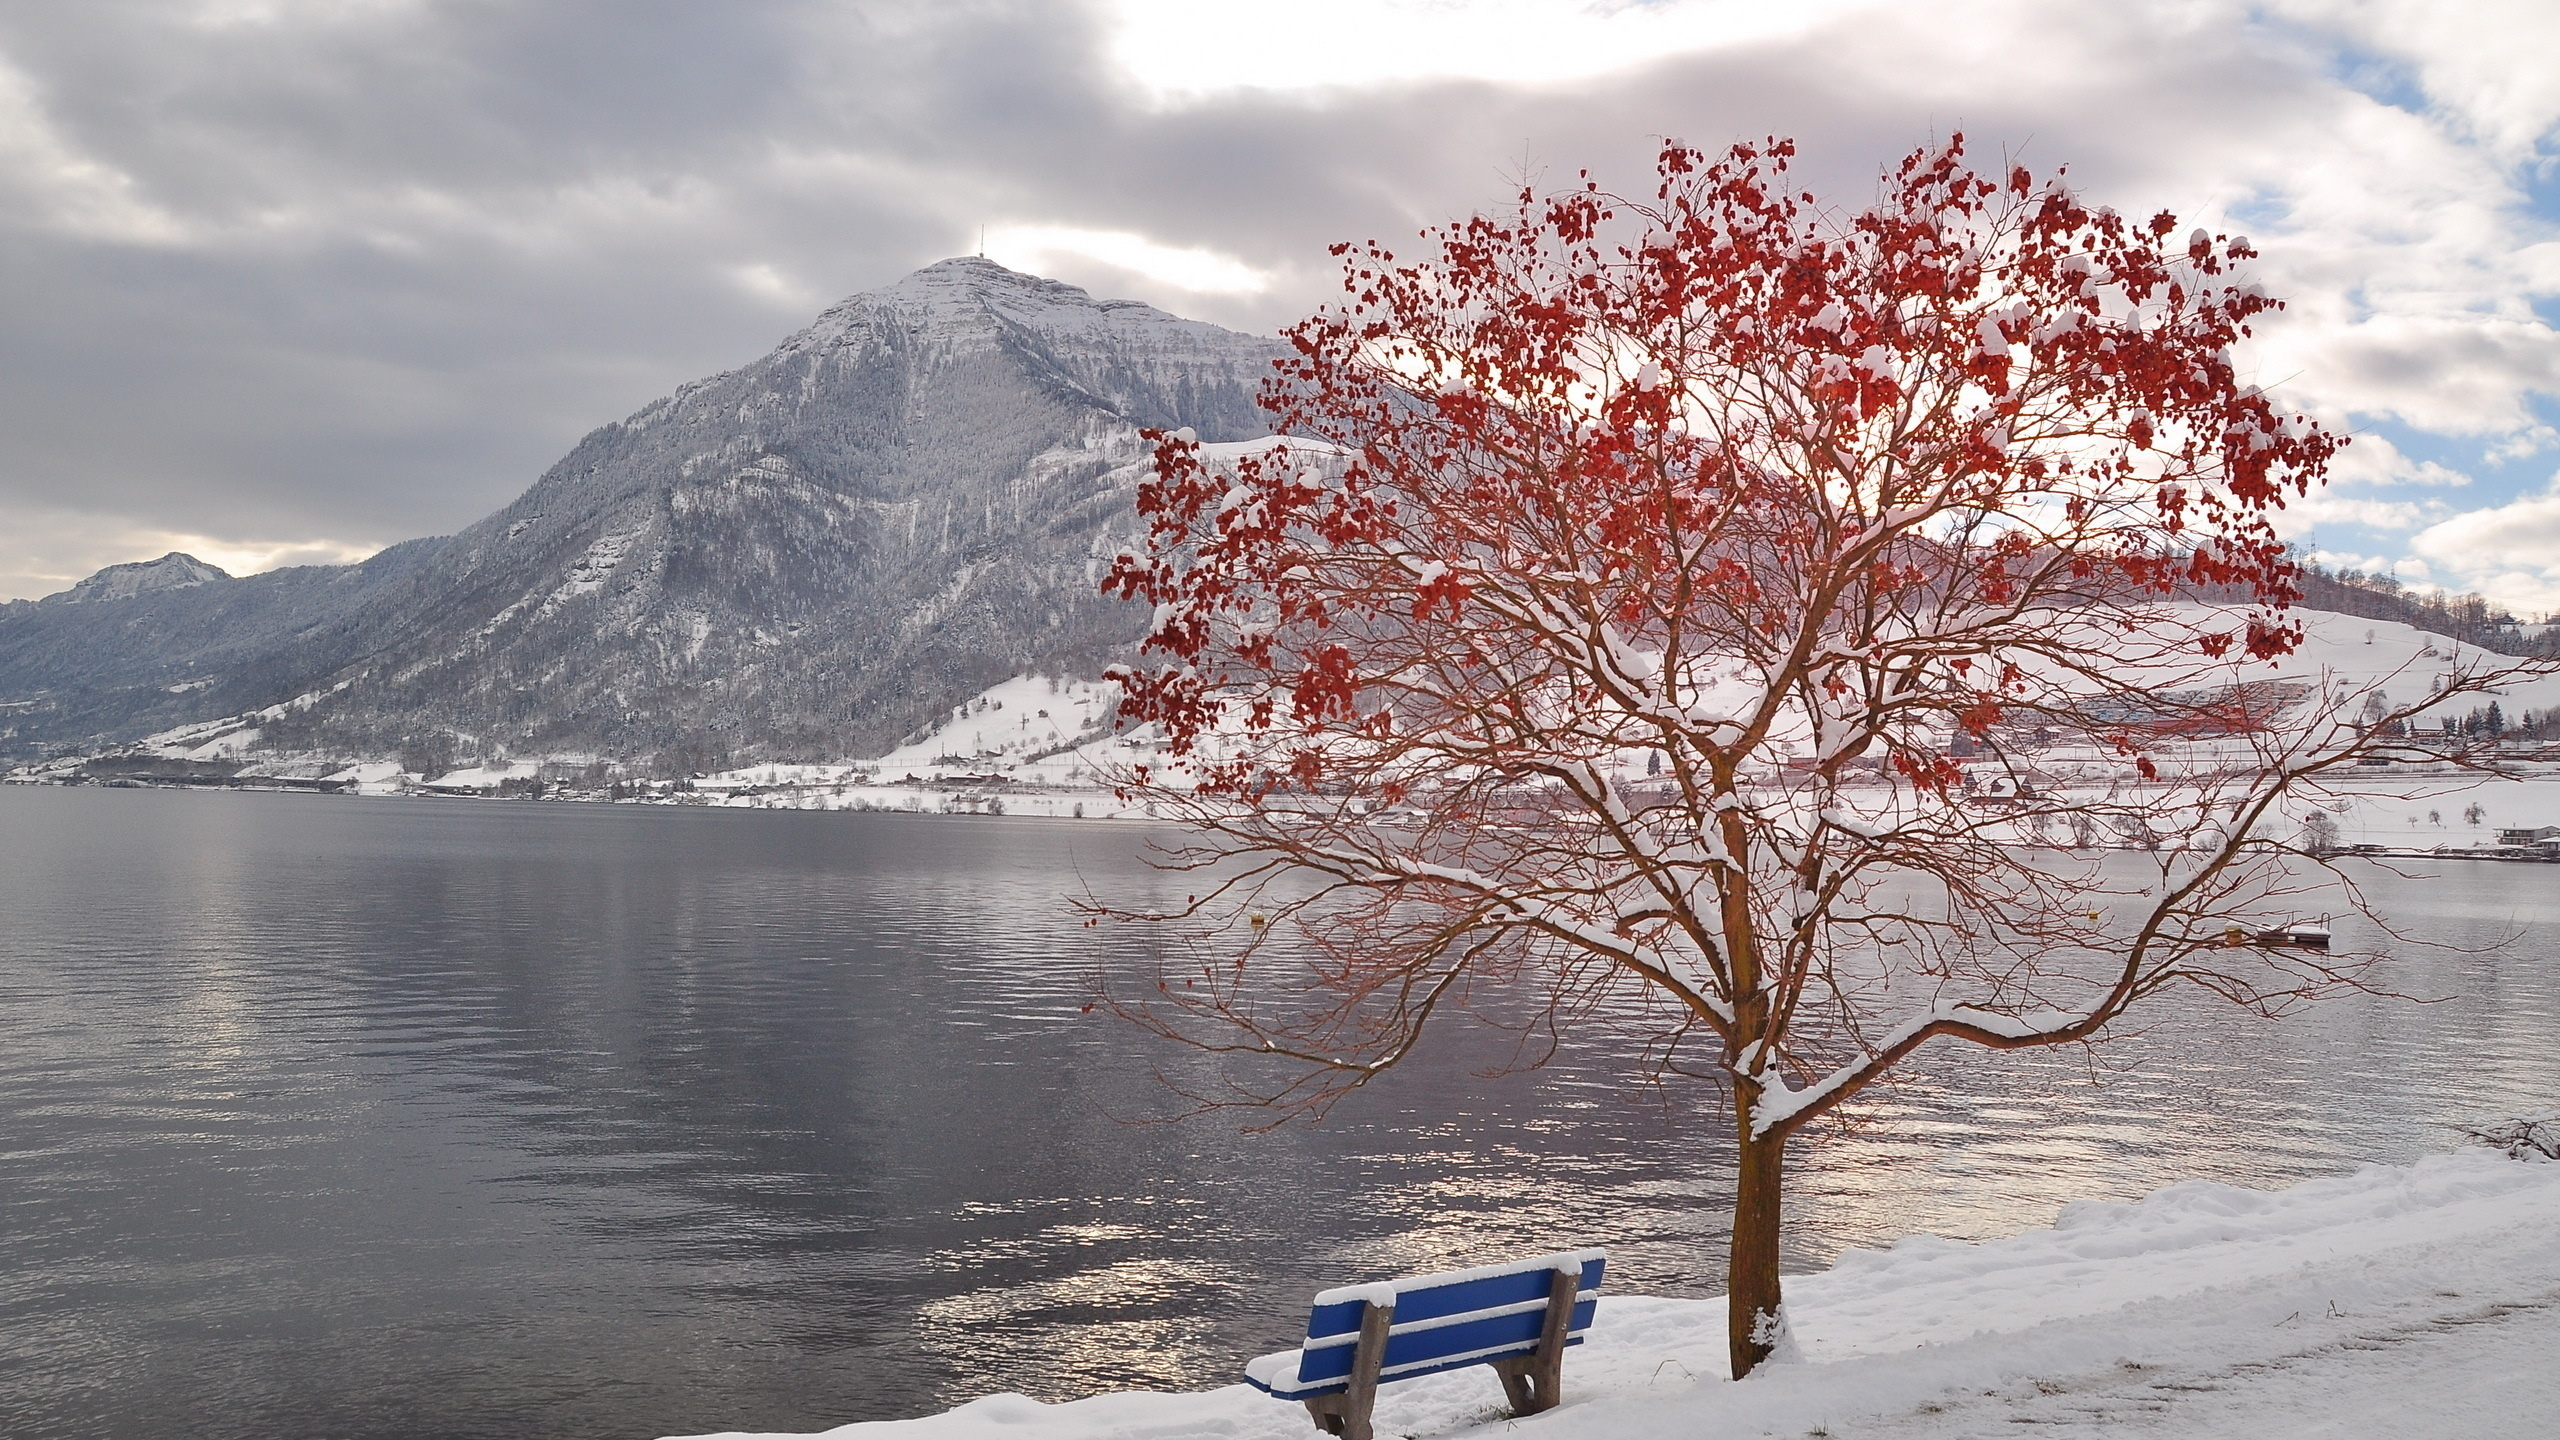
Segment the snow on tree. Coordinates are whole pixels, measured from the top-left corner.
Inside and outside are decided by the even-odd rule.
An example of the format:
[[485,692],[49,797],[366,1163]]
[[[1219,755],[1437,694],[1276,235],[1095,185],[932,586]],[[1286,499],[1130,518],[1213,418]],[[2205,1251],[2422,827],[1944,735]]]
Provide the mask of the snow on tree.
[[[2232,942],[2236,925],[2297,920],[2307,851],[2282,804],[2381,746],[2413,712],[2491,683],[2463,669],[2410,707],[2276,668],[2302,641],[2276,510],[2320,481],[2340,440],[2242,380],[2231,349],[2276,302],[2238,273],[2248,240],[2118,215],[2022,168],[1978,174],[1958,139],[1903,160],[1863,209],[1827,207],[1790,178],[1791,142],[1663,151],[1650,196],[1581,187],[1427,233],[1428,259],[1343,245],[1345,297],[1288,332],[1295,355],[1263,397],[1286,444],[1210,454],[1186,432],[1157,433],[1143,551],[1119,555],[1106,588],[1156,607],[1144,662],[1115,672],[1129,719],[1161,725],[1167,757],[1126,775],[1126,791],[1197,836],[1165,862],[1196,873],[1198,894],[1174,913],[1098,912],[1189,929],[1154,990],[1116,1008],[1225,1060],[1191,1099],[1313,1113],[1391,1069],[1437,1017],[1470,1013],[1519,1028],[1528,1065],[1586,1024],[1637,1024],[1661,1076],[1705,1073],[1728,1087],[1738,1161],[1730,1275],[1732,1369],[1747,1374],[1781,1340],[1780,1190],[1789,1139],[1935,1039],[2006,1049],[2088,1042],[2145,997],[2191,985],[2268,1014],[2356,981],[2356,959]],[[2105,780],[2056,783],[2028,753],[2076,755]]]

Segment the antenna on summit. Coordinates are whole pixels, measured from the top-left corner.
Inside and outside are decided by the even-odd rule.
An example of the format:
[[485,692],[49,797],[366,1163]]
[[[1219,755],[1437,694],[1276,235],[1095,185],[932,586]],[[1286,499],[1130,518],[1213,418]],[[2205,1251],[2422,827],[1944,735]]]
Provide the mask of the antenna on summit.
[[986,226],[982,224],[978,249],[976,253],[978,258],[983,259],[986,231]]

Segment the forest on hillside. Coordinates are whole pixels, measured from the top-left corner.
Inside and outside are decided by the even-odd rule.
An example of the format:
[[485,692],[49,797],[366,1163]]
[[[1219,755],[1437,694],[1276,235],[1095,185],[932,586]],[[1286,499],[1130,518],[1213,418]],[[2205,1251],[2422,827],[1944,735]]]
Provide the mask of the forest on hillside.
[[2501,654],[2520,655],[2560,655],[2560,628],[2523,625],[2510,610],[2475,594],[2449,595],[2412,590],[2394,577],[2349,569],[2335,571],[2304,561],[2299,576],[2305,607],[2367,618],[2399,622]]

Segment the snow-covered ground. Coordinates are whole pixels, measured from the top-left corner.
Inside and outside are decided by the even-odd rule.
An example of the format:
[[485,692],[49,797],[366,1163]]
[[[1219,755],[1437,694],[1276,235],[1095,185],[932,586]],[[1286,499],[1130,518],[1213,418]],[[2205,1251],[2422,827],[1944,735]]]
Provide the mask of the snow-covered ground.
[[[2434,695],[2452,673],[2477,674],[2515,665],[2518,660],[2403,624],[2314,610],[2292,612],[2305,628],[2304,642],[2290,655],[2262,666],[2248,666],[2241,677],[2341,684],[2354,689],[2379,685],[2395,704]],[[2493,692],[2511,724],[2526,710],[2540,711],[2560,707],[2560,672]],[[2459,716],[2487,702],[2483,696],[2461,696],[2452,701],[2447,712]]]
[[[2475,1149],[2264,1192],[2205,1182],[2175,1184],[2132,1204],[2074,1203],[2051,1228],[1977,1244],[1917,1236],[1787,1281],[1799,1355],[1734,1384],[1725,1377],[1723,1302],[1604,1297],[1589,1345],[1568,1354],[1562,1407],[1539,1416],[1506,1419],[1497,1381],[1478,1367],[1383,1389],[1376,1416],[1381,1436],[1645,1440],[1762,1436],[1940,1440],[1976,1436],[2156,1436],[2192,1440],[2317,1436],[2482,1440],[2560,1435],[2560,1163]],[[1017,1395],[992,1395],[942,1415],[828,1430],[844,1440],[1303,1440],[1316,1434],[1303,1410],[1237,1384],[1197,1394],[1117,1393],[1049,1406]]]
[[398,761],[373,761],[351,766],[322,777],[325,781],[342,785],[357,794],[372,795],[398,794],[421,778],[403,771]]
[[538,775],[542,767],[539,762],[501,762],[485,763],[468,768],[448,772],[425,783],[425,788],[439,793],[467,793],[496,790],[508,780],[528,780]]
[[696,782],[696,792],[722,797],[724,803],[757,808],[955,810],[1077,818],[1143,818],[1143,810],[1116,801],[1108,774],[1123,763],[1155,759],[1161,751],[1150,727],[1114,729],[1117,688],[1098,681],[1023,675],[1000,683],[958,707],[926,735],[875,760],[828,765],[763,764],[727,771]]

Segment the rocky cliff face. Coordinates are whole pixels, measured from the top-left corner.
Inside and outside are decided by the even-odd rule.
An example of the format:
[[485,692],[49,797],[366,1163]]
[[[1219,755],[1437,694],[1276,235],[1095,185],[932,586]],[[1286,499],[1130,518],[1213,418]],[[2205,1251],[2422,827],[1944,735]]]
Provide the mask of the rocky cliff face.
[[[718,761],[875,753],[1005,674],[1089,667],[1135,636],[1143,619],[1094,594],[1095,563],[1130,534],[1141,424],[1190,425],[1212,440],[1261,434],[1254,394],[1279,345],[964,258],[839,304],[761,361],[694,384],[590,435],[513,504],[449,539],[413,543],[358,566],[296,572],[145,588],[115,605],[45,603],[0,607],[0,701],[20,701],[15,748],[86,741],[310,694],[321,696],[271,737],[280,743],[386,754],[436,738],[522,754],[580,750],[696,768]],[[150,607],[148,625],[104,621],[118,607]]]

